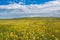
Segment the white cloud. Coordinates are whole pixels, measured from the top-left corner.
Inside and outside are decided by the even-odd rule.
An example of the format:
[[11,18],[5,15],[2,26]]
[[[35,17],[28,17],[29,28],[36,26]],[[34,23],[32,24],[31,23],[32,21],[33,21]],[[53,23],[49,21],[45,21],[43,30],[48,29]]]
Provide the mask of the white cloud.
[[[34,4],[28,5],[20,5],[21,3],[18,4],[16,3],[11,4],[7,5],[0,5],[0,10],[3,10],[1,11],[3,12],[0,11],[0,15],[6,17],[7,19],[7,16],[12,17],[37,17],[35,16],[40,17],[38,16],[43,17],[60,17],[60,1],[51,1],[49,2],[44,3],[46,4],[42,4],[36,5],[38,4],[32,5]],[[23,4],[23,3],[22,2],[22,4]],[[4,16],[4,14],[5,14],[5,15]],[[7,15],[6,16],[6,14],[7,14]]]
[[23,2],[19,2],[19,4],[26,4]]

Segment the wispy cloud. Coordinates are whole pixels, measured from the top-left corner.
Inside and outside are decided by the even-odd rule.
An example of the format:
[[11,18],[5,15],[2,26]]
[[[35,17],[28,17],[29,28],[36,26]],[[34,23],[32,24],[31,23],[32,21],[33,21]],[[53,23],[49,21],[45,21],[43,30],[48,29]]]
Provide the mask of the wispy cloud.
[[36,5],[38,4],[32,5],[34,4],[28,5],[19,5],[21,4],[25,4],[22,2],[18,3],[20,4],[14,3],[7,5],[0,5],[0,18],[8,18],[21,17],[60,17],[60,1],[58,1],[54,0],[56,1],[51,1],[44,3],[46,4],[42,4]]

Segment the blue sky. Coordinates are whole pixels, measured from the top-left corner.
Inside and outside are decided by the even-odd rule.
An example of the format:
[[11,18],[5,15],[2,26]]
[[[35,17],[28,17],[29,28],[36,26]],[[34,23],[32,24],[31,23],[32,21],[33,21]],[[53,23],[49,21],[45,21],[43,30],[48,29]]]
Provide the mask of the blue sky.
[[60,17],[60,0],[0,0],[0,19],[10,18],[14,18],[27,17]]
[[32,4],[42,4],[49,1],[53,1],[51,0],[0,0],[0,5],[8,5],[6,4],[15,3],[13,2],[17,3],[21,2],[25,2],[25,6],[27,3],[27,5]]

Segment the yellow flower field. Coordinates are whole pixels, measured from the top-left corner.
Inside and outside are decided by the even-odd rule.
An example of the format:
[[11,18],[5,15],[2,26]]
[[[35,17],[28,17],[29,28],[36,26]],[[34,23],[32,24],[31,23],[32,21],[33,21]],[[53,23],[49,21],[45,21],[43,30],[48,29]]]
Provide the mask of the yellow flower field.
[[29,18],[31,19],[27,18],[29,19],[8,19],[0,20],[0,40],[60,40],[60,18]]

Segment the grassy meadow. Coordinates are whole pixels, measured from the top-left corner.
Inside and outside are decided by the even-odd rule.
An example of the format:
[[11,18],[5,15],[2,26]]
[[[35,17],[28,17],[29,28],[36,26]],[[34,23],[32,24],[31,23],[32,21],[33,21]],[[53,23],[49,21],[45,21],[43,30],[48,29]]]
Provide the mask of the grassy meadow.
[[16,19],[0,19],[0,40],[60,40],[60,18],[18,18]]

